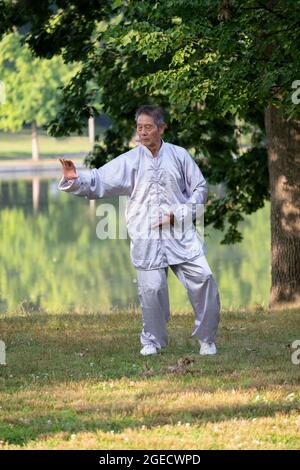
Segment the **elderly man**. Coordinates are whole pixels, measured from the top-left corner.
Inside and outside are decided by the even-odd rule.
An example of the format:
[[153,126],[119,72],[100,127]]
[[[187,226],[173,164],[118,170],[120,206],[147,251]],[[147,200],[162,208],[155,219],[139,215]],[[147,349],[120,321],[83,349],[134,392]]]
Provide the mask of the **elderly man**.
[[129,196],[126,214],[128,232],[131,239],[131,259],[137,271],[138,283],[138,292],[143,315],[143,326],[140,338],[142,346],[141,355],[154,355],[167,345],[167,325],[170,315],[167,279],[168,267],[170,267],[186,289],[195,314],[195,328],[191,335],[200,341],[200,355],[211,355],[216,354],[215,338],[220,318],[220,300],[217,286],[205,256],[204,244],[194,225],[198,206],[206,203],[207,189],[205,180],[199,168],[187,151],[183,148],[163,141],[162,136],[166,127],[161,109],[154,106],[147,105],[139,108],[136,113],[136,129],[140,144],[97,169],[78,173],[72,161],[61,159],[63,175],[58,188],[63,191],[93,199],[123,195]]

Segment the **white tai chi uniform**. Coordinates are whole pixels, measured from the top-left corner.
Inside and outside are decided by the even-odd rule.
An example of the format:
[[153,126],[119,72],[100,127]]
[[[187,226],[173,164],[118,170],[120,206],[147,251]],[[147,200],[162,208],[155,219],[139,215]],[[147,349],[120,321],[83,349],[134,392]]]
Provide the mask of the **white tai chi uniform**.
[[[78,179],[68,181],[63,177],[57,186],[60,190],[92,199],[125,195],[129,197],[126,212],[126,223],[131,242],[130,252],[132,262],[137,271],[138,281],[138,292],[143,314],[143,327],[140,338],[143,345],[152,344],[159,349],[167,345],[167,322],[170,316],[167,282],[167,273],[169,265],[187,290],[195,315],[195,328],[191,335],[205,342],[214,342],[220,318],[220,300],[217,286],[205,256],[205,246],[192,222],[195,218],[198,205],[204,205],[207,197],[207,185],[199,168],[193,159],[184,148],[163,141],[158,154],[155,158],[147,147],[140,145],[110,161],[98,169],[78,173]],[[182,227],[183,221],[190,220],[178,234],[168,225],[153,231],[153,227],[158,220],[167,220],[165,215],[171,212],[175,215],[175,227]]]

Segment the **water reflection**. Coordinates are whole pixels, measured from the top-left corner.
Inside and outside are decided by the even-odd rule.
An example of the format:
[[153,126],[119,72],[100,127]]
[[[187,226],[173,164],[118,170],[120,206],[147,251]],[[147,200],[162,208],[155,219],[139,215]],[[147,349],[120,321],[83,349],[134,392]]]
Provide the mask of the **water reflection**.
[[[60,174],[55,177],[49,178],[34,176],[25,178],[0,180],[0,312],[26,311],[30,310],[67,311],[71,309],[78,311],[100,311],[114,307],[125,307],[138,304],[136,273],[130,261],[128,240],[99,240],[96,236],[96,226],[99,219],[96,215],[96,208],[100,204],[109,202],[117,206],[117,199],[90,201],[57,191],[57,185]],[[267,303],[270,282],[269,225],[269,206],[246,219],[243,228],[244,241],[240,244],[232,246],[219,245],[223,235],[213,230],[207,231],[206,243],[208,248],[207,257],[219,284],[223,307],[252,305],[256,303]],[[177,310],[191,307],[184,289],[170,270],[169,277],[169,285],[171,308]]]

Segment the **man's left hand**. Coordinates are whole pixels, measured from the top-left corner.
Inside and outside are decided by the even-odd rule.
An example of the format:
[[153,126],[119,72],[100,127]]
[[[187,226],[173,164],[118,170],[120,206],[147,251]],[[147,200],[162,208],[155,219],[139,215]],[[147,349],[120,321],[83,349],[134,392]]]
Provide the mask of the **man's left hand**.
[[159,221],[159,223],[153,225],[152,228],[162,227],[164,225],[168,224],[173,226],[174,224],[174,214],[172,213],[168,213],[170,214],[165,214],[163,218]]

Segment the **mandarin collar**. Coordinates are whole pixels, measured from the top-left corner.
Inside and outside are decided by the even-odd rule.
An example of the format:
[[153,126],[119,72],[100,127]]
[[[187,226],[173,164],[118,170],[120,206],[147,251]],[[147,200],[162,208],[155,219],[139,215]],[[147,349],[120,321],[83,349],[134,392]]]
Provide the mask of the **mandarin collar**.
[[164,149],[165,144],[163,139],[161,139],[161,145],[158,153],[156,157],[153,157],[152,153],[145,145],[141,144],[140,145],[148,156],[149,156],[153,159],[159,158],[162,154]]

